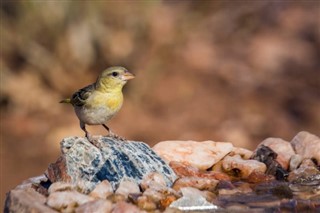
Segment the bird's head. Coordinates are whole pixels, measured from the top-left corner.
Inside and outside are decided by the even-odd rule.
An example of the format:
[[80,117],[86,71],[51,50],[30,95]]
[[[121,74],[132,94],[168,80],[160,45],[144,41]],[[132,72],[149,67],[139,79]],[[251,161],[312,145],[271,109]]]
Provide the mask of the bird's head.
[[112,67],[108,68],[101,73],[97,80],[96,85],[97,87],[101,87],[103,89],[119,89],[121,90],[124,85],[125,85],[127,81],[134,78],[134,75],[127,70],[126,68],[118,66],[114,67]]

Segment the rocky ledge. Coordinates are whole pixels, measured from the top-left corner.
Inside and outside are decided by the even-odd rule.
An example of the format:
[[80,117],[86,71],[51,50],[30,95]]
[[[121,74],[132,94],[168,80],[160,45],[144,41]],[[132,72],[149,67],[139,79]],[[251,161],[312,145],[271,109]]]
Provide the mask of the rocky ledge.
[[236,147],[227,142],[206,141],[202,142],[188,141],[163,141],[151,148],[143,142],[125,141],[108,137],[97,137],[90,143],[86,138],[72,137],[63,139],[61,143],[61,155],[55,163],[51,164],[44,174],[25,181],[7,194],[4,212],[130,212],[242,212],[320,212],[320,138],[307,132],[300,132],[290,142],[277,138],[269,138],[261,142],[254,151]]

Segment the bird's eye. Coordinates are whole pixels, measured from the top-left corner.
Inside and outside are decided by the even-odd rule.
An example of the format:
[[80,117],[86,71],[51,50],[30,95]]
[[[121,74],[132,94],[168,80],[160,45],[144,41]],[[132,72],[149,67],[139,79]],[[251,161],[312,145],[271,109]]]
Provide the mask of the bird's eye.
[[118,76],[118,72],[112,72],[112,76],[117,77]]

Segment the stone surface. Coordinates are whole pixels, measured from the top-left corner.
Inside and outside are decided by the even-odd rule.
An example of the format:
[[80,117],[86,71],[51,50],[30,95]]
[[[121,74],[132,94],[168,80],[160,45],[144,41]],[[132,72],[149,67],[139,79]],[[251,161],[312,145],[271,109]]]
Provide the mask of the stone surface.
[[7,197],[5,203],[4,213],[11,213],[15,212],[20,213],[26,213],[30,212],[35,213],[40,213],[44,212],[49,213],[53,213],[57,212],[45,205],[46,199],[45,197],[34,190],[32,189],[15,189],[10,191],[7,195]]
[[155,152],[168,162],[175,161],[183,163],[187,165],[190,165],[202,170],[205,170],[211,167],[220,160],[227,154],[232,151],[233,146],[231,143],[225,142],[203,141],[204,142],[188,141],[165,141],[157,143],[153,148]]
[[320,138],[317,136],[305,131],[301,131],[303,132],[300,132],[295,136],[291,142],[292,145],[297,154],[301,155],[304,158],[315,158],[313,159],[317,160],[317,164],[320,165]]
[[109,213],[111,212],[113,207],[111,202],[107,200],[99,199],[100,200],[96,200],[88,202],[80,206],[75,209],[75,213]]
[[109,181],[107,180],[103,180],[103,181],[96,185],[96,187],[90,192],[89,196],[96,198],[100,198],[104,199],[106,198],[113,193],[113,189]]
[[260,143],[257,148],[258,149],[263,145],[268,147],[274,151],[276,154],[277,152],[277,156],[275,160],[286,170],[290,167],[289,166],[290,159],[294,154],[295,156],[295,152],[292,147],[290,143],[280,138],[267,138]]
[[222,166],[225,171],[230,172],[236,172],[238,176],[245,179],[249,177],[249,175],[253,172],[259,172],[264,173],[266,170],[267,169],[265,164],[255,160],[243,160],[240,155],[237,155],[233,156],[226,156],[223,160]]
[[62,181],[70,182],[80,186],[84,191],[88,192],[94,189],[97,184],[104,180],[109,180],[114,189],[116,189],[123,178],[128,178],[133,180],[139,184],[145,175],[152,172],[157,172],[163,175],[167,185],[170,186],[176,178],[176,177],[173,171],[149,146],[142,142],[125,141],[110,137],[101,137],[103,136],[94,139],[94,145],[85,138],[77,137],[70,137],[62,140],[61,145],[62,154],[56,163],[50,165],[46,173],[51,182]]

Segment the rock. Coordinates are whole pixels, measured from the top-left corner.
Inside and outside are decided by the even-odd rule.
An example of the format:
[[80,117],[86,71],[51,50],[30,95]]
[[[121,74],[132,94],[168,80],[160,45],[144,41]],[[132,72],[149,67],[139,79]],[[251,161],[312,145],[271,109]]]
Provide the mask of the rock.
[[124,195],[126,198],[129,194],[140,193],[140,190],[138,184],[132,181],[123,179],[120,183],[118,188],[115,192],[115,193]]
[[28,179],[24,181],[14,189],[22,189],[31,188],[35,185],[39,185],[43,182],[45,182],[49,179],[44,175],[40,175],[40,176],[33,177]]
[[314,175],[319,175],[320,177],[320,172],[317,167],[312,160],[308,159],[304,159],[306,160],[303,160],[299,168],[290,172],[288,177],[288,181],[291,182],[302,182],[309,179],[309,177],[316,176]]
[[219,181],[214,179],[205,178],[197,177],[183,177],[176,180],[172,187],[174,190],[178,191],[182,188],[188,187],[192,187],[196,188],[200,190],[205,190],[214,191],[214,190],[217,185]]
[[50,194],[47,200],[46,204],[54,209],[59,211],[62,212],[73,212],[76,208],[77,207],[83,204],[94,200],[94,198],[88,196],[80,193],[76,191],[57,191],[59,192],[54,192]]
[[113,189],[109,181],[107,180],[103,180],[103,181],[96,185],[96,186],[93,191],[90,192],[89,196],[96,198],[106,199],[107,197],[113,193]]
[[111,202],[107,200],[99,199],[100,200],[96,200],[88,202],[80,206],[75,209],[75,213],[87,213],[91,212],[98,213],[109,213],[111,212],[113,207]]
[[140,196],[137,201],[137,206],[141,209],[148,211],[152,211],[156,209],[157,207],[157,205],[153,200],[146,196]]
[[303,132],[300,132],[295,136],[291,142],[292,145],[297,154],[301,155],[304,158],[312,158],[316,160],[318,165],[320,165],[320,138],[318,137],[317,136],[305,131],[301,131]]
[[234,175],[244,179],[248,178],[251,173],[255,171],[256,172],[260,172],[264,173],[266,170],[267,169],[265,164],[255,160],[243,160],[240,155],[237,155],[233,156],[226,156],[223,160],[223,161],[222,165],[224,170],[228,172],[233,172]]
[[276,153],[270,148],[266,146],[262,145],[259,145],[261,146],[257,149],[255,151],[252,157],[251,158],[255,160],[257,160],[264,163],[267,167],[267,169],[266,174],[275,176],[277,180],[284,180],[287,178],[288,174],[288,172],[284,169],[282,167],[275,159],[277,158],[277,153]]
[[197,189],[190,187],[184,187],[186,188],[181,188],[181,189],[183,196],[179,199],[171,203],[170,208],[174,208],[178,209],[182,211],[207,211],[211,210],[212,211],[221,209],[219,207],[215,205],[210,203],[203,197],[202,192]]
[[201,170],[205,170],[211,167],[220,160],[227,154],[232,151],[233,146],[231,143],[225,142],[203,141],[204,142],[188,141],[165,141],[157,143],[153,148],[155,152],[168,162],[175,161],[180,162],[184,164],[193,166]]
[[54,193],[52,192],[63,191],[74,190],[76,188],[75,185],[71,184],[72,183],[62,182],[56,182],[51,184],[48,190],[49,194]]
[[149,146],[142,142],[126,141],[111,137],[101,137],[103,136],[94,139],[94,145],[85,138],[77,137],[70,137],[62,140],[61,145],[62,154],[56,163],[50,165],[46,173],[51,182],[55,182],[59,181],[70,182],[81,186],[86,193],[94,189],[97,184],[104,180],[108,180],[115,190],[123,178],[129,178],[139,184],[145,175],[153,172],[157,172],[163,175],[167,185],[170,186],[176,178],[176,176],[172,170]]
[[157,186],[159,187],[148,188],[145,192],[144,190],[143,196],[145,196],[149,198],[163,210],[164,209],[170,205],[173,201],[180,197],[180,195],[174,190],[170,188],[166,187],[161,187]]
[[250,159],[251,155],[252,157],[253,152],[247,149],[237,147],[233,147],[232,150],[229,155],[232,156],[236,155],[240,155],[243,159],[247,160]]
[[121,201],[121,202],[116,203],[112,211],[112,213],[138,213],[145,212],[139,209],[139,208],[132,204],[124,202],[125,201]]
[[296,154],[292,156],[290,160],[289,167],[289,171],[293,171],[298,168],[301,163],[303,159],[304,158],[300,155]]
[[45,205],[46,199],[44,196],[37,192],[33,189],[29,188],[30,189],[15,189],[10,191],[7,195],[5,203],[4,212],[5,213],[18,212],[25,213],[29,212],[36,213],[40,213],[44,212],[49,213],[55,213],[57,212]]
[[155,173],[151,173],[145,176],[141,182],[140,186],[143,191],[147,189],[147,188],[156,187],[161,187],[161,186],[165,187],[166,185],[166,183],[163,176],[161,174],[154,172]]
[[272,150],[277,154],[277,156],[275,160],[286,170],[288,170],[289,166],[290,159],[295,153],[290,143],[280,138],[267,138],[258,145],[257,149],[259,149],[262,145],[265,146],[269,147]]

